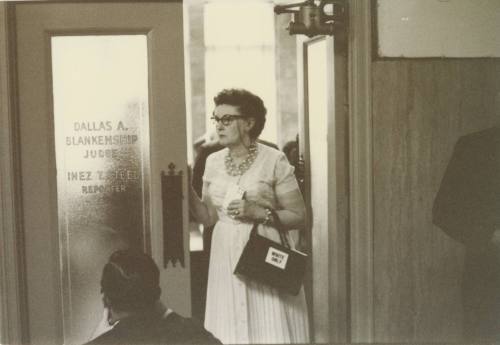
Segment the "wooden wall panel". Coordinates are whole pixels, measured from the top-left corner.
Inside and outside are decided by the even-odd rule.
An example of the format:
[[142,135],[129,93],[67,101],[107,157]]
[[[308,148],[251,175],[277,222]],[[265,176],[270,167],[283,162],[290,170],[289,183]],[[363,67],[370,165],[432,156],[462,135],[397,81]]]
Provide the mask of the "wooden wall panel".
[[375,342],[408,341],[438,342],[461,340],[461,306],[460,293],[463,256],[463,248],[445,235],[440,229],[432,225],[432,204],[454,145],[460,135],[492,126],[500,117],[500,61],[493,59],[427,59],[423,60],[382,60],[373,63],[373,88],[374,248],[374,338]]

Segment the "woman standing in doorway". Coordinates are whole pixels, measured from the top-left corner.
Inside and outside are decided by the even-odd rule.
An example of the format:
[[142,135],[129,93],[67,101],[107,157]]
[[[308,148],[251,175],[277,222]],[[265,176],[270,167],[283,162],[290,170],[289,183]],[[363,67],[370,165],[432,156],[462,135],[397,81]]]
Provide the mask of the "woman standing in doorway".
[[225,148],[208,156],[203,181],[203,200],[199,199],[193,190],[190,194],[190,204],[193,215],[206,226],[215,224],[212,240],[205,317],[205,327],[224,343],[308,343],[309,339],[307,310],[303,288],[298,296],[287,295],[265,285],[234,275],[233,271],[248,240],[253,223],[260,222],[259,233],[279,243],[279,234],[273,226],[273,213],[278,217],[286,229],[300,228],[303,224],[305,211],[303,199],[293,173],[293,169],[282,152],[256,142],[264,127],[266,110],[261,99],[247,90],[231,89],[221,91],[214,99],[215,105],[212,118],[215,122],[219,141]]

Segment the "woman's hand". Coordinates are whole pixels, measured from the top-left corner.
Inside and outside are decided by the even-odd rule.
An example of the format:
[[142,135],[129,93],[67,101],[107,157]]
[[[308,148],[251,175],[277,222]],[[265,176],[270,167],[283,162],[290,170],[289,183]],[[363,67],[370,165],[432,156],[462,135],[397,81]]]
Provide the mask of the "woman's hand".
[[266,216],[264,207],[263,207],[252,201],[241,199],[237,199],[230,202],[227,208],[227,214],[231,217],[235,219],[248,220],[263,220]]

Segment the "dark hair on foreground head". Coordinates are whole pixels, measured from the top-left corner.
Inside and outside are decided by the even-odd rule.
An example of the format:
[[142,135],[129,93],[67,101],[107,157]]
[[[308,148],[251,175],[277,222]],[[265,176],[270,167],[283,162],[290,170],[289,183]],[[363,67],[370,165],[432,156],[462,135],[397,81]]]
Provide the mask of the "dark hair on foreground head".
[[139,251],[127,249],[115,251],[110,257],[108,263],[104,266],[101,281],[101,291],[110,306],[116,310],[123,311],[137,311],[151,308],[159,298],[161,291],[159,284],[159,271],[157,266],[151,257]]
[[214,102],[216,106],[224,104],[237,107],[242,115],[254,118],[255,120],[255,126],[250,130],[249,134],[252,140],[257,139],[264,127],[266,120],[266,115],[267,111],[261,98],[254,94],[244,89],[224,89],[214,97]]

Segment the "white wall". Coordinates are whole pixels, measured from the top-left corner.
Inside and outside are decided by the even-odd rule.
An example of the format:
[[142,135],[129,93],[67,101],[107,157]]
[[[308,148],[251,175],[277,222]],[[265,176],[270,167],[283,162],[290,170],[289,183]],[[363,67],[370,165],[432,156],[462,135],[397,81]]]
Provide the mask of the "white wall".
[[384,57],[500,57],[500,0],[377,0],[377,11],[378,55]]

